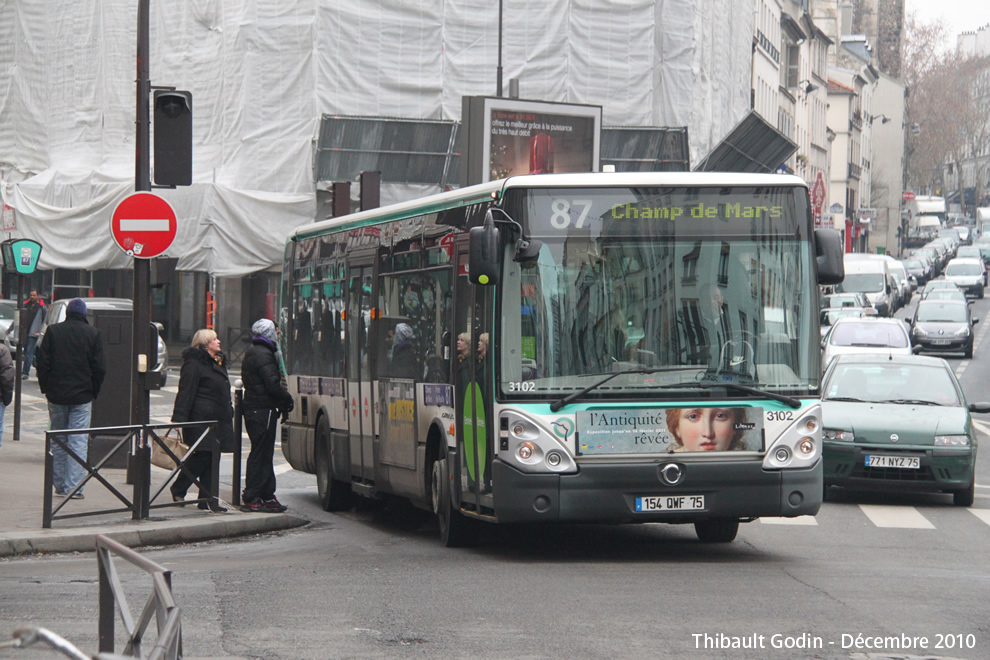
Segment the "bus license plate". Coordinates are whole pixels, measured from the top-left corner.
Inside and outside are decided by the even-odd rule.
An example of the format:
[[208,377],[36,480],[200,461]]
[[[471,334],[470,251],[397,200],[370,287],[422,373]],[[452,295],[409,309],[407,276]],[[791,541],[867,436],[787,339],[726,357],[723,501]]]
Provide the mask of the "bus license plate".
[[704,495],[674,495],[670,496],[645,496],[636,498],[636,512],[662,511],[683,510],[702,510],[705,508]]
[[892,456],[876,455],[867,455],[865,458],[865,466],[870,467],[894,468],[913,469],[920,469],[920,457],[914,457]]

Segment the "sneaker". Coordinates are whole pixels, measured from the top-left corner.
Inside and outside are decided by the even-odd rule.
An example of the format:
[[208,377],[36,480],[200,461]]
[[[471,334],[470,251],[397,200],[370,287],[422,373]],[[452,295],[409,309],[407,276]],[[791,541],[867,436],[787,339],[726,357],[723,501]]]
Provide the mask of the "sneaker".
[[243,512],[258,512],[262,511],[263,504],[260,499],[253,499],[255,500],[247,501],[243,502],[239,509]]
[[280,513],[286,511],[288,507],[280,503],[275,497],[262,501],[261,510],[270,513]]
[[23,380],[27,380],[29,377],[29,375],[27,374],[22,374],[21,379]]
[[85,499],[84,494],[81,492],[77,492],[73,494],[72,494],[70,499],[76,499],[80,500]]

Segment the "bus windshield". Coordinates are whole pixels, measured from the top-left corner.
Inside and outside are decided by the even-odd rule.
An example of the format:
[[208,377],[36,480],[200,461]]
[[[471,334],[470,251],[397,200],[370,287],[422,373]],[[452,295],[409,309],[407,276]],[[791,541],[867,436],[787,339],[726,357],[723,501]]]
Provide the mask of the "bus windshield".
[[502,316],[499,385],[505,397],[562,396],[615,372],[658,369],[655,373],[620,376],[589,393],[587,398],[678,396],[677,384],[684,384],[683,396],[699,396],[693,385],[703,381],[735,382],[780,393],[799,395],[817,391],[819,379],[818,333],[815,315],[802,310],[816,291],[805,199],[795,188],[720,188],[680,189],[543,189],[506,192],[506,207],[541,244],[538,258],[516,264],[507,250],[501,296]]

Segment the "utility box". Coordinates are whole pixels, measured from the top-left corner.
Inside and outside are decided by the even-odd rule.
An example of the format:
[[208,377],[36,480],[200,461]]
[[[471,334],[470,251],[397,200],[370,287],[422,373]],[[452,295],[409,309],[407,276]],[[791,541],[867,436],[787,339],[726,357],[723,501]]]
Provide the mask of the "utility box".
[[[91,428],[127,426],[130,420],[130,407],[132,360],[132,337],[133,315],[132,310],[118,309],[89,309],[88,314],[89,323],[100,330],[103,344],[107,371],[98,397],[92,402]],[[117,444],[125,433],[91,436],[89,442],[89,462],[95,465]],[[124,446],[112,456],[104,466],[112,468],[127,468],[128,448]]]

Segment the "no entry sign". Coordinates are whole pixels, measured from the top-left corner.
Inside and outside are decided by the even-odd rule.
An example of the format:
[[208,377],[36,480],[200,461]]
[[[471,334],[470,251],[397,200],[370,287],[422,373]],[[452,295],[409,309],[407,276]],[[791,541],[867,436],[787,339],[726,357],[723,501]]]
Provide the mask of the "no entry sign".
[[149,192],[136,192],[123,200],[115,209],[111,219],[111,232],[114,242],[130,256],[137,258],[151,258],[159,256],[170,247],[175,238],[177,225],[174,211],[165,200]]

